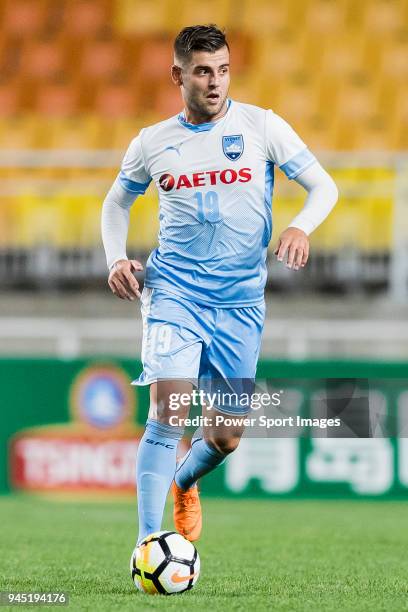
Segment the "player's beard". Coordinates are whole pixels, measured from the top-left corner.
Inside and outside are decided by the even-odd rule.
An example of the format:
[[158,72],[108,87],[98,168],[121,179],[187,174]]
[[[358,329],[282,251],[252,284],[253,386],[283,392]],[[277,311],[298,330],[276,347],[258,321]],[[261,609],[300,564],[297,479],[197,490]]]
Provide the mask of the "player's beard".
[[220,113],[224,106],[228,95],[228,90],[223,97],[220,97],[219,103],[215,106],[209,104],[206,99],[202,100],[198,96],[192,99],[188,106],[197,113],[199,113],[205,120],[205,122],[210,121],[214,117]]

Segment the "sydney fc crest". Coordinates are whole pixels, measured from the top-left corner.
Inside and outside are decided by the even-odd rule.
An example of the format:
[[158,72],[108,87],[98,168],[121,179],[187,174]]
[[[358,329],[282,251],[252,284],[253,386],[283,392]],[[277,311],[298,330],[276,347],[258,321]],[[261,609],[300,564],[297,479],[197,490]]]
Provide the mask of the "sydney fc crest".
[[244,143],[242,134],[238,135],[222,136],[222,143],[223,151],[226,157],[231,160],[234,161],[238,160],[241,157],[244,150]]

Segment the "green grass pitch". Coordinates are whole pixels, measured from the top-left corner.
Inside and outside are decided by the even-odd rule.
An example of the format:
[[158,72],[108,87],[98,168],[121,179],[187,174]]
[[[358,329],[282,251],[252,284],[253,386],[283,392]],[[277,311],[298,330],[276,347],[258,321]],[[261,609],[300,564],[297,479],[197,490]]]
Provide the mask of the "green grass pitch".
[[[276,501],[203,499],[204,527],[202,537],[197,546],[201,557],[202,571],[198,585],[190,592],[175,597],[151,596],[138,593],[131,583],[128,566],[134,540],[136,515],[135,502],[56,502],[14,495],[0,498],[0,510],[2,555],[1,590],[46,591],[66,591],[70,593],[70,610],[185,610],[189,608],[213,612],[217,610],[338,611],[387,611],[408,610],[408,552],[407,505],[402,501],[380,501],[294,500]],[[171,509],[167,507],[164,528],[172,528]]]

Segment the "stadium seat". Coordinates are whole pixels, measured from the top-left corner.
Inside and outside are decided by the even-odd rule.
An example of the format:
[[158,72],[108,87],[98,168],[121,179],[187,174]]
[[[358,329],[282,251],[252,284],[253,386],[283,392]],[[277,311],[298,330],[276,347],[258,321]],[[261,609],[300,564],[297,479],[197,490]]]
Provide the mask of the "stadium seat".
[[295,77],[281,84],[277,101],[275,105],[275,111],[285,117],[287,121],[293,122],[299,127],[306,122],[311,116],[315,115],[318,108],[317,93],[316,87],[312,78],[308,74],[298,73]]
[[74,114],[78,105],[78,93],[72,84],[48,84],[38,88],[36,97],[34,101],[34,107],[35,111],[45,116],[68,117]]
[[100,218],[103,195],[90,195],[74,194],[68,191],[59,191],[55,198],[55,205],[58,211],[58,225],[53,235],[54,245],[58,248],[70,248],[92,247],[100,244]]
[[385,49],[382,57],[381,70],[384,78],[398,82],[402,84],[407,83],[408,79],[408,39],[404,42],[399,42],[389,46]]
[[9,82],[5,84],[0,84],[0,116],[4,117],[16,115],[19,109],[19,92],[18,87],[14,84]]
[[[240,5],[240,9],[235,17],[234,24],[238,28],[255,36],[262,36],[271,37],[276,32],[284,31],[291,23],[289,13],[289,5],[285,2],[271,2],[268,0],[248,0]],[[297,15],[296,19],[300,18]]]
[[12,232],[13,222],[13,208],[15,203],[15,199],[11,196],[7,196],[3,195],[1,199],[0,206],[0,243],[3,249],[6,249],[14,246],[13,236]]
[[100,135],[102,133],[102,121],[92,116],[77,116],[69,118],[61,117],[52,117],[48,119],[47,124],[42,131],[42,148],[68,149],[85,149],[100,148]]
[[[193,21],[215,21],[226,27],[231,47],[232,96],[247,102],[271,107],[289,120],[318,147],[380,147],[382,133],[384,147],[394,150],[406,147],[405,110],[406,84],[408,76],[407,45],[403,30],[408,10],[405,0],[362,0],[351,7],[346,0],[306,0],[302,4],[295,0],[247,0],[238,7],[230,0],[211,0],[205,6],[182,0],[176,11],[173,0],[72,0],[56,3],[51,0],[2,0],[0,58],[0,117],[37,112],[43,117],[69,117],[78,113],[103,118],[100,136],[89,137],[95,147],[99,139],[105,148],[114,141],[120,148],[127,139],[118,122],[137,118],[137,124],[144,124],[178,111],[180,98],[171,84],[169,70],[172,60],[172,45],[175,31]],[[34,137],[31,131],[26,140],[12,125],[8,136],[3,125],[2,133],[7,143],[16,137],[16,148],[26,141],[55,143],[54,134],[60,133],[64,142],[88,142],[88,130],[82,140],[75,132],[69,139],[62,129]],[[313,119],[320,114],[328,99],[332,113],[320,123]],[[383,128],[375,127],[375,117],[381,117]]]
[[311,150],[316,153],[333,149],[334,135],[334,126],[330,116],[326,114],[316,112],[315,114],[311,114],[305,123],[302,123],[302,126],[299,131],[302,138]]
[[338,34],[332,33],[330,37],[320,49],[320,58],[319,65],[322,71],[321,78],[324,79],[325,77],[341,79],[359,72],[364,72],[365,65],[363,55],[365,42],[364,38],[359,38],[348,32],[345,34]]
[[303,27],[307,28],[308,33],[311,37],[318,36],[321,43],[322,38],[330,37],[343,29],[345,24],[346,11],[346,7],[345,3],[340,1],[334,2],[330,0],[316,0],[308,4],[306,11],[305,21]]
[[55,244],[55,237],[59,222],[59,209],[56,205],[55,199],[52,194],[47,195],[35,195],[29,192],[20,195],[15,199],[11,229],[14,245],[20,248],[24,247],[28,248],[43,244]]
[[8,34],[0,29],[0,81],[18,78],[20,63],[22,43],[19,39],[15,39],[6,35]]
[[131,208],[128,238],[128,243],[129,247],[139,251],[150,250],[157,245],[159,226],[158,203],[157,191],[151,185],[145,195],[138,198]]
[[375,251],[390,252],[392,248],[393,238],[393,207],[394,205],[392,197],[388,196],[383,198],[373,197],[366,203],[364,214],[367,225],[367,232],[362,237],[361,248],[366,251],[371,252]]
[[181,112],[184,105],[181,95],[180,88],[172,83],[169,83],[158,88],[156,100],[153,108],[159,119],[163,119],[169,116],[177,114]]
[[228,24],[234,23],[234,15],[236,8],[232,0],[208,0],[204,3],[191,2],[190,0],[179,0],[177,10],[170,11],[169,18],[169,24],[172,31],[177,32],[187,25],[202,23],[216,23],[219,27],[223,28]]
[[270,107],[274,109],[274,104],[275,100],[272,94],[275,92],[275,88],[270,88],[270,83],[263,80],[260,74],[252,73],[247,76],[233,76],[231,83],[230,94],[231,97],[236,100],[240,100],[245,103],[254,104],[259,104],[262,99],[267,100]]
[[391,116],[392,122],[391,130],[392,134],[391,136],[394,149],[405,151],[408,149],[408,87],[406,83],[403,86],[399,88],[396,98],[395,109],[393,115]]
[[404,27],[405,20],[402,8],[402,3],[396,1],[384,0],[375,0],[366,4],[366,8],[364,16],[364,25],[367,31],[372,35],[391,36]]
[[230,65],[233,78],[239,76],[243,73],[248,71],[251,65],[253,53],[252,50],[252,43],[251,38],[238,31],[230,31],[228,33],[228,38],[230,50]]
[[69,0],[65,5],[65,9],[63,19],[63,28],[70,36],[91,39],[111,33],[111,10],[112,3],[105,0]]
[[120,42],[116,40],[103,40],[101,41],[91,41],[87,43],[83,51],[80,68],[81,74],[87,78],[94,79],[108,79],[120,72],[124,69],[125,59],[123,56]]
[[39,121],[34,115],[17,115],[12,117],[4,117],[0,118],[0,138],[2,149],[8,150],[19,149],[27,149],[36,148],[38,144]]
[[139,65],[135,67],[135,74],[143,84],[146,80],[155,82],[158,79],[170,79],[170,68],[173,62],[173,54],[171,42],[167,37],[145,39],[141,44],[139,60]]
[[377,110],[376,105],[376,101],[374,95],[374,91],[369,83],[362,81],[355,83],[350,83],[344,82],[341,87],[338,95],[336,111],[339,117],[346,121],[351,120],[360,121],[365,119],[368,113],[371,114]]
[[25,38],[39,34],[43,28],[45,23],[46,9],[46,4],[40,0],[33,1],[31,0],[9,0],[3,3],[4,9],[2,17],[2,25],[5,32],[12,38]]
[[105,117],[117,118],[134,116],[138,108],[138,96],[136,91],[132,89],[130,85],[114,84],[101,86],[96,96],[94,108],[95,112]]
[[378,113],[374,114],[368,114],[365,120],[360,123],[356,130],[356,140],[355,147],[362,150],[373,150],[380,151],[392,148],[391,141],[391,133],[389,125],[389,117],[385,114]]
[[20,67],[20,75],[28,78],[41,80],[56,77],[63,72],[64,60],[62,50],[57,41],[50,41],[46,40],[38,41],[32,41],[28,40],[22,49]]
[[144,0],[116,0],[113,21],[115,27],[118,33],[127,34],[132,33],[144,35],[151,35],[163,33],[169,30],[174,9],[172,3],[168,0],[156,0],[153,2],[147,2]]
[[297,42],[292,40],[282,41],[275,40],[270,37],[262,37],[254,41],[254,58],[256,58],[256,62],[251,71],[261,71],[264,78],[268,79],[271,85],[274,84],[276,78],[285,78],[294,73],[303,69],[304,65],[302,55]]

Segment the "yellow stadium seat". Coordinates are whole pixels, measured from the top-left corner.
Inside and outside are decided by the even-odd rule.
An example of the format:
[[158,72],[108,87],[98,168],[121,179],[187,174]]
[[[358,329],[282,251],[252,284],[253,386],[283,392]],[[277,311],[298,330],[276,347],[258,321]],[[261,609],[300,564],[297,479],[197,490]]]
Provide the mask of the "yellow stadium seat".
[[47,123],[43,122],[44,146],[57,149],[91,149],[100,147],[99,137],[102,132],[103,134],[104,124],[99,118],[91,116],[79,116],[70,118],[50,118]]
[[316,152],[333,150],[334,146],[334,126],[330,116],[315,112],[302,127],[300,133],[302,138],[313,152]]
[[274,84],[276,79],[286,78],[291,74],[295,73],[304,69],[304,62],[301,44],[298,40],[278,40],[272,37],[260,37],[255,40],[254,45],[254,56],[256,59],[256,63],[251,72],[261,71],[264,78],[270,79],[270,85]]
[[326,0],[316,0],[310,3],[306,10],[306,16],[302,27],[306,27],[311,36],[318,36],[320,41],[322,37],[330,37],[344,28],[346,15],[346,7],[345,3],[340,1],[334,2]]
[[15,208],[16,198],[11,196],[2,196],[0,203],[0,243],[3,248],[9,248],[15,246],[14,231],[13,215]]
[[276,108],[276,112],[286,117],[288,122],[296,122],[297,125],[301,125],[308,121],[318,110],[318,101],[316,88],[313,81],[306,80],[305,82],[287,84],[286,87],[281,87],[279,102]]
[[[275,2],[268,0],[248,0],[240,5],[236,8],[237,13],[234,25],[239,28],[256,36],[273,36],[274,33],[296,25],[296,21],[291,20],[289,12],[289,7],[288,3],[283,1]],[[296,16],[296,20],[300,17]]]
[[365,232],[362,232],[360,245],[363,250],[370,252],[378,250],[383,251],[391,250],[393,238],[393,197],[391,196],[381,198],[373,196],[363,204],[363,211],[365,222]]
[[387,115],[375,114],[371,116],[368,116],[366,120],[359,123],[356,130],[355,148],[363,150],[370,150],[383,151],[391,148],[391,143],[389,123]]
[[365,119],[369,113],[372,114],[378,110],[374,96],[374,90],[369,83],[362,82],[357,84],[343,83],[340,88],[336,106],[336,112],[343,122],[351,121],[361,121]]
[[364,16],[364,24],[366,31],[373,35],[390,36],[402,28],[400,27],[405,23],[402,3],[394,0],[375,0],[366,4],[366,8]]
[[115,4],[114,24],[118,32],[127,34],[132,33],[138,33],[146,35],[167,31],[171,22],[171,17],[174,10],[174,6],[170,0],[156,0],[153,2],[147,2],[144,0],[118,0]]
[[29,149],[38,147],[41,137],[41,133],[40,124],[37,117],[32,115],[22,115],[24,116],[9,117],[0,119],[0,133],[1,145],[3,149]]
[[150,250],[156,246],[158,241],[159,222],[158,201],[157,191],[151,185],[145,195],[138,198],[131,208],[129,229],[128,236],[128,245],[136,250]]
[[382,62],[381,69],[383,77],[403,84],[408,82],[408,41],[404,42],[401,42],[390,45],[384,50],[382,57]]
[[[231,84],[230,95],[234,99],[250,104],[260,104],[260,100],[267,100],[269,94],[274,92],[274,87],[273,89],[266,83],[262,82],[262,75],[252,73],[245,77],[233,77]],[[273,106],[274,101],[272,96],[269,96],[269,100],[265,104]],[[265,95],[262,94],[262,89],[265,85]]]
[[339,188],[340,198],[335,208],[326,221],[313,232],[312,239],[313,245],[323,249],[332,250],[351,247],[371,252],[381,249],[387,250],[391,246],[392,204],[393,183],[395,179],[393,172],[388,169],[379,167],[365,168],[346,168],[330,171]]
[[127,117],[115,119],[112,123],[112,128],[110,132],[110,136],[109,141],[100,141],[100,147],[108,149],[109,148],[122,150],[124,154],[132,139],[136,137],[141,129],[144,127],[144,122],[142,117],[126,118]]
[[229,25],[231,29],[234,25],[234,17],[237,11],[236,4],[231,0],[206,0],[206,3],[191,2],[191,0],[179,0],[176,10],[171,11],[169,15],[169,26],[172,31],[177,32],[183,28],[190,25],[199,24],[216,23],[221,29]]
[[321,71],[321,78],[332,77],[339,79],[360,72],[364,72],[364,58],[365,40],[351,32],[346,30],[345,32],[337,33],[331,33],[330,37],[322,44],[321,40],[317,37],[310,36],[310,44],[315,45],[320,52],[321,60],[318,65]]
[[66,190],[55,194],[54,201],[54,205],[58,212],[57,218],[59,222],[53,234],[53,245],[58,248],[94,247],[101,244],[100,229],[100,219],[103,196],[93,195],[84,195],[72,193]]
[[12,233],[15,246],[28,248],[43,244],[55,244],[55,239],[60,223],[60,210],[55,204],[55,200],[54,195],[34,194],[31,189],[29,192],[21,194],[15,201],[15,207],[13,211],[13,224]]

